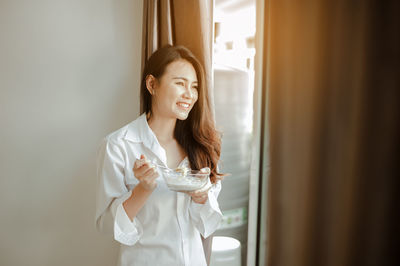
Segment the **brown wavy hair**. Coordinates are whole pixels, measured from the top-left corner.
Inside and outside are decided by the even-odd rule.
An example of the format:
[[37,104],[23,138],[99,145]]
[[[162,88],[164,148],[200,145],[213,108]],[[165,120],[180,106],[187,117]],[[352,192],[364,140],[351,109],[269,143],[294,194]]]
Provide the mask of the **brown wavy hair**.
[[152,100],[152,96],[146,88],[146,79],[148,75],[153,75],[156,79],[160,79],[168,65],[176,60],[183,59],[191,63],[196,72],[198,81],[198,99],[189,114],[187,120],[177,120],[174,132],[174,137],[186,152],[192,169],[200,169],[207,166],[211,169],[210,180],[214,184],[225,175],[217,172],[217,165],[220,157],[221,145],[221,135],[215,128],[214,122],[212,116],[210,104],[203,66],[190,50],[183,46],[175,46],[167,45],[154,52],[145,64],[142,77],[140,94],[141,98],[141,113],[145,112],[147,115],[151,116]]

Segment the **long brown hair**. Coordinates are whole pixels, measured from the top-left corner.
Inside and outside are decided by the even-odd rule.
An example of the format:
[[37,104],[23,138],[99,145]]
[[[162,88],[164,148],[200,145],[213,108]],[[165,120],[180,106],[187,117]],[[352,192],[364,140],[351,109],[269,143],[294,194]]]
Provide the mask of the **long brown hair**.
[[198,99],[189,114],[187,120],[177,120],[174,132],[174,137],[186,152],[192,169],[199,169],[208,166],[211,170],[210,179],[212,183],[216,183],[224,175],[217,172],[217,164],[220,158],[221,142],[221,138],[219,133],[215,128],[210,107],[210,103],[208,95],[208,88],[206,87],[204,70],[201,64],[191,51],[182,46],[175,46],[167,45],[154,52],[147,61],[144,68],[141,84],[141,113],[145,112],[146,114],[151,115],[152,100],[152,96],[146,88],[146,79],[148,75],[152,75],[157,79],[161,78],[168,64],[180,59],[186,60],[192,64],[196,72],[198,81]]

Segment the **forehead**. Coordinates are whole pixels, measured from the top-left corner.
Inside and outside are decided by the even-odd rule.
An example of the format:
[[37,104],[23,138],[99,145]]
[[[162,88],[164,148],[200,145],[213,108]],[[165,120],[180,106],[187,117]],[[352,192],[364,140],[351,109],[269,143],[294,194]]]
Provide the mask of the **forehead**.
[[197,77],[196,72],[192,64],[186,60],[182,59],[179,59],[174,61],[167,65],[165,72],[163,76],[166,76],[170,78],[182,77],[187,79],[190,81],[197,81]]

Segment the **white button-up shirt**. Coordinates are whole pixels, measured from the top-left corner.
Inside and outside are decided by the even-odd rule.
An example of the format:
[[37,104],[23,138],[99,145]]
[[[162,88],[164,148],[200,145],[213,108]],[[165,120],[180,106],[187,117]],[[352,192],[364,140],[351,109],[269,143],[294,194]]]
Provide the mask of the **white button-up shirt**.
[[[187,193],[176,192],[169,190],[161,175],[157,179],[157,186],[147,200],[145,204],[131,222],[122,205],[124,201],[130,197],[132,189],[140,182],[135,178],[132,169],[135,161],[142,153],[150,160],[156,159],[157,163],[166,166],[166,153],[159,143],[155,135],[148,125],[145,113],[138,118],[129,124],[107,136],[101,144],[98,156],[98,185],[96,219],[96,226],[99,231],[113,234],[115,240],[120,242],[119,265],[124,266],[141,265],[169,265],[206,265],[200,234],[207,238],[217,229],[222,217],[217,200],[221,187],[220,181],[213,185],[208,193],[208,199],[205,204],[196,204]],[[190,166],[187,157],[180,164],[180,166]]]

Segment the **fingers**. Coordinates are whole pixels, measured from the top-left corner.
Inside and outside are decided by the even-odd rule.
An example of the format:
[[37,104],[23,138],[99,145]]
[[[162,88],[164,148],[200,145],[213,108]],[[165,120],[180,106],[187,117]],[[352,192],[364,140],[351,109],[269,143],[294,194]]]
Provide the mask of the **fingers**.
[[208,193],[204,192],[198,193],[200,192],[190,192],[192,193],[188,193],[191,197],[193,201],[199,204],[204,204],[208,199]]
[[151,165],[146,163],[147,164],[145,164],[139,168],[134,170],[135,176],[145,176],[150,175],[158,171],[156,169],[155,167]]
[[208,196],[208,193],[209,189],[205,190],[197,190],[192,192],[188,192],[189,195],[193,197],[201,197]]
[[139,179],[141,184],[145,187],[143,188],[149,189],[151,190],[155,188],[157,184],[155,180],[158,176],[158,174],[157,172],[153,174]]
[[204,198],[208,197],[208,194],[207,193],[204,193],[200,194],[192,194],[191,196],[194,198]]
[[149,178],[149,180],[154,181],[155,181],[155,178],[156,180],[159,175],[159,173],[157,172],[153,173]]
[[147,170],[142,176],[144,178],[149,180],[153,180],[157,178],[159,175],[159,173],[153,168],[151,168]]
[[[137,159],[134,163],[133,171],[140,171],[138,172],[146,171],[146,169],[151,168],[153,165],[149,160],[148,161],[144,155],[141,155],[141,159]],[[147,167],[144,167],[145,166]]]
[[154,165],[142,154],[139,159],[136,160],[134,164],[133,171],[135,176],[139,181],[143,188],[150,190],[154,190],[154,189],[157,185],[156,180],[159,175],[158,171],[156,169],[155,165]]
[[208,193],[211,188],[211,186],[207,186],[208,185],[204,186],[204,187],[192,192],[193,193],[195,194],[193,195],[197,195],[208,194]]
[[135,173],[136,178],[140,180],[140,181],[145,180],[153,180],[157,178],[159,174],[155,168],[149,168],[137,173]]
[[140,158],[135,161],[133,169],[134,174],[136,178],[140,181],[152,182],[153,181],[158,177],[158,173],[155,166],[148,160],[146,159],[145,155],[141,155]]
[[141,155],[140,159],[137,159],[134,163],[134,169],[136,169],[140,168],[144,165],[146,164],[150,165],[150,161],[146,159],[148,158],[145,157],[145,155]]

